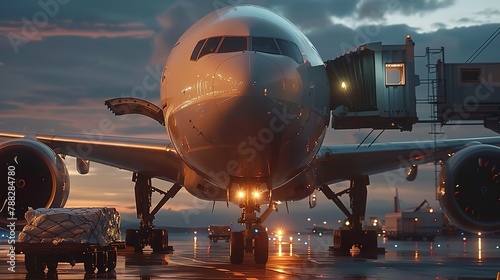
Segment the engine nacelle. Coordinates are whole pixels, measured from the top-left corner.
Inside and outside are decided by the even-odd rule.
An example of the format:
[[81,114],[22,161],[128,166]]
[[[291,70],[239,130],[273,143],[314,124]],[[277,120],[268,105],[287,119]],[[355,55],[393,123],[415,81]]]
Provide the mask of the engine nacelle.
[[17,230],[21,230],[26,224],[24,216],[29,207],[36,208],[50,208],[63,207],[68,199],[70,187],[68,172],[65,165],[62,160],[54,151],[44,144],[34,139],[26,138],[11,140],[0,144],[0,181],[3,187],[0,188],[0,227],[6,229],[8,225],[15,224]]
[[438,199],[443,209],[452,222],[458,227],[464,230],[474,232],[489,232],[500,231],[500,148],[495,146],[481,144],[468,147],[459,151],[448,160],[442,167],[440,175],[440,183],[438,189]]

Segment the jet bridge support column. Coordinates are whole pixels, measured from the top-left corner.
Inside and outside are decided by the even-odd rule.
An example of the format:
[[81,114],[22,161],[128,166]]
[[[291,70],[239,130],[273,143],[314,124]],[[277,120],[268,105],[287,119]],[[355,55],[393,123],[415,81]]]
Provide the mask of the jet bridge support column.
[[[376,254],[384,252],[383,248],[377,248],[377,235],[375,231],[371,230],[362,230],[362,224],[365,216],[367,197],[367,185],[369,185],[369,177],[362,175],[352,177],[349,188],[338,193],[333,192],[328,185],[321,186],[321,190],[328,199],[332,200],[347,217],[349,222],[349,230],[338,230],[334,231],[334,243],[329,250],[335,254],[346,255],[352,255],[351,249],[354,247],[358,248],[361,254]],[[349,194],[351,211],[348,210],[339,197],[347,193]]]

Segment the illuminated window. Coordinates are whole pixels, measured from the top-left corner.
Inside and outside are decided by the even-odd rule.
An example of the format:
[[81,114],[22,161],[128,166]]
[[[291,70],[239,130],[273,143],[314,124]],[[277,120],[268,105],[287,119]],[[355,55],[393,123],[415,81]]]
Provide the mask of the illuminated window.
[[394,86],[405,85],[405,67],[404,63],[397,63],[393,64],[387,64],[385,65],[386,73],[386,85],[389,86]]

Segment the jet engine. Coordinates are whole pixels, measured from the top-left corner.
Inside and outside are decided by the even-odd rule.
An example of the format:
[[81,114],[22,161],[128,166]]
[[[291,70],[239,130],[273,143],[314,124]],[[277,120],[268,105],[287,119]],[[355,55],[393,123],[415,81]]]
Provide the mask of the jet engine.
[[448,160],[442,167],[440,174],[440,183],[438,187],[438,199],[444,211],[450,219],[457,227],[467,231],[476,232],[489,232],[500,231],[500,148],[495,146],[479,144],[467,147],[459,151]]
[[0,193],[0,227],[6,229],[12,229],[12,225],[15,225],[16,230],[20,230],[26,223],[24,216],[29,207],[36,208],[52,208],[63,207],[67,200],[70,188],[68,172],[65,165],[60,157],[54,151],[44,144],[34,139],[26,138],[11,140],[0,144],[0,180],[1,184]]

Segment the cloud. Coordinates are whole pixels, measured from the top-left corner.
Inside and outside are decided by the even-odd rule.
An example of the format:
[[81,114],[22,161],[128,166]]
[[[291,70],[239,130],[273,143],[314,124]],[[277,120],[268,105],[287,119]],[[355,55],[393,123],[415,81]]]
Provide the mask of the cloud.
[[7,36],[11,42],[20,40],[25,41],[42,40],[47,37],[68,36],[94,38],[116,38],[123,37],[136,38],[140,39],[149,37],[153,35],[154,31],[145,27],[143,23],[135,22],[125,22],[113,24],[100,22],[92,23],[84,23],[69,21],[55,21],[39,26],[33,24],[29,25],[22,21],[16,22],[10,21],[4,22],[0,22],[0,35]]
[[428,11],[433,11],[453,5],[455,1],[453,0],[383,0],[362,0],[357,7],[358,18],[363,19],[373,19],[375,20],[384,18],[386,14],[389,14],[397,12],[407,15],[419,14]]

